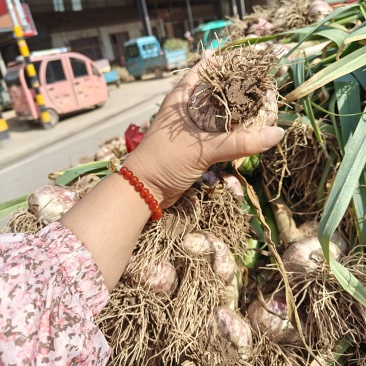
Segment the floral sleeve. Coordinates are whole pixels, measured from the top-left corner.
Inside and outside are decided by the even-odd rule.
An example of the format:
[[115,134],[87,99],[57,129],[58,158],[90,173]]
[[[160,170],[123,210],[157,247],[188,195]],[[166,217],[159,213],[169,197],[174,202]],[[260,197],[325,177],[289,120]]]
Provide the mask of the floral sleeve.
[[102,276],[94,262],[91,254],[73,234],[59,223],[55,222],[47,226],[36,235],[14,234],[0,235],[0,366],[21,365],[105,365],[110,355],[110,349],[102,333],[92,322],[109,300],[109,295]]

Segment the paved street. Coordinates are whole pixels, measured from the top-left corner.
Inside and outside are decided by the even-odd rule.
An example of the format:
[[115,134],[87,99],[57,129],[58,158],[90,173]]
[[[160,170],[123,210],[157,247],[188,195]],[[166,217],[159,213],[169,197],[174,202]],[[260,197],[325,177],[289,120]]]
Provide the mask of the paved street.
[[122,84],[119,88],[111,87],[109,100],[103,108],[87,111],[62,120],[54,129],[44,130],[40,127],[30,127],[27,123],[18,121],[14,117],[13,111],[5,112],[11,135],[11,141],[4,147],[0,149],[0,203],[30,192],[34,189],[48,182],[47,177],[49,173],[77,164],[82,157],[92,155],[98,150],[98,145],[107,139],[118,135],[122,135],[130,123],[141,124],[147,120],[150,116],[158,110],[158,106],[163,100],[165,95],[172,89],[174,77],[167,75],[162,79],[147,78],[141,81]]

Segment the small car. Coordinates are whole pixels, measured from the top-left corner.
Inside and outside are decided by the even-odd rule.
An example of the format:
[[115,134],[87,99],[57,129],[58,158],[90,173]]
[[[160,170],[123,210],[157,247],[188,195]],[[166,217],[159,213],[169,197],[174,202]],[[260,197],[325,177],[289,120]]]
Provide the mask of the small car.
[[[40,55],[31,55],[30,59],[35,67],[40,84],[40,92],[44,99],[44,104],[50,114],[51,122],[42,124],[46,128],[52,127],[58,123],[60,116],[73,112],[96,106],[102,106],[107,101],[109,94],[106,82],[102,74],[92,60],[81,54],[73,52],[59,52],[55,51],[48,54],[42,50]],[[26,72],[26,63],[23,60],[9,63],[5,80],[14,110],[18,119],[23,120],[39,121],[40,117],[40,110],[35,98],[36,96]]]
[[136,80],[140,80],[142,76],[148,73],[154,73],[157,78],[163,77],[163,71],[167,71],[179,68],[184,68],[187,63],[187,50],[184,48],[170,51],[162,48],[160,43],[155,36],[145,36],[130,40],[124,44],[125,50],[125,61],[127,70]]

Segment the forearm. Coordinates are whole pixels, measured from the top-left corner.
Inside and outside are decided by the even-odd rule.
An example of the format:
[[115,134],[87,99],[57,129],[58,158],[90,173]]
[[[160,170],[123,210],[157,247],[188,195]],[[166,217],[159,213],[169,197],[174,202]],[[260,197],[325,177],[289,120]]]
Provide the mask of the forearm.
[[[152,125],[137,148],[124,160],[124,165],[131,170],[152,193],[162,208],[167,208],[174,204],[184,192],[192,186],[213,163],[229,161],[242,157],[260,153],[270,148],[282,138],[284,133],[283,129],[258,125],[226,133],[201,131],[192,121],[188,112],[188,101],[199,80],[198,68],[204,64],[198,64],[165,99]],[[118,174],[114,174],[97,186],[59,220],[82,241],[92,254],[96,263],[104,276],[107,287],[111,291],[117,283],[129,259],[139,237],[151,214],[149,207],[127,180]],[[277,114],[277,104],[274,99],[260,120]]]
[[151,215],[149,207],[131,185],[120,174],[112,174],[90,192],[60,219],[61,223],[72,231],[84,244],[93,256],[94,260],[104,277],[106,285],[110,291],[114,288],[124,270],[143,228]]

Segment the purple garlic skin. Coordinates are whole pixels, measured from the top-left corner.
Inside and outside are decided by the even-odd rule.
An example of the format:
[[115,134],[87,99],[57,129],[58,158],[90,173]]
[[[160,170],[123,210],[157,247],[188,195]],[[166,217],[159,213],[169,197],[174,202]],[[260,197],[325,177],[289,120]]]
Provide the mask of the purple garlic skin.
[[[321,245],[317,237],[310,237],[296,243],[291,244],[287,249],[282,256],[282,261],[287,272],[310,274],[317,270],[323,263],[325,259]],[[329,248],[331,257],[338,261],[342,256],[342,252],[336,244],[330,242]]]
[[214,108],[212,108],[212,100],[213,98],[211,94],[210,89],[206,84],[200,83],[195,88],[192,96],[189,103],[188,112],[190,116],[198,128],[204,131],[211,132],[222,132],[226,131],[226,123],[224,117],[221,118],[216,116],[216,112]]
[[[300,233],[301,237],[300,237],[299,241],[302,241],[308,238],[315,237],[317,237],[317,235],[319,227],[319,223],[316,221],[307,221],[299,226],[298,229]],[[344,240],[342,236],[338,230],[336,230],[332,235],[330,241],[339,247],[339,248],[343,254],[347,254],[349,249],[347,242]]]
[[142,266],[137,262],[133,256],[132,256],[123,274],[125,276],[130,277],[132,282],[136,284],[140,284],[144,287],[150,289],[154,291],[166,294],[170,296],[174,293],[178,285],[178,276],[175,267],[168,261],[164,261],[157,263],[151,263],[147,266]]
[[209,257],[211,253],[211,246],[209,241],[207,240],[205,232],[194,232],[186,234],[181,244],[182,248],[186,254],[191,255],[201,255]]
[[266,335],[271,341],[278,343],[301,344],[302,342],[300,337],[288,318],[288,314],[285,293],[281,291],[273,294],[268,294],[263,297],[267,308],[271,310],[272,313],[268,312],[263,306],[258,298],[251,302],[248,308],[248,316],[252,326],[255,331]]
[[230,249],[225,243],[214,236],[213,234],[205,232],[188,233],[182,241],[181,246],[184,252],[189,255],[203,255],[210,263],[214,272],[226,284],[230,283],[233,279],[236,269],[236,264],[234,256]]
[[274,25],[265,19],[263,18],[259,18],[257,22],[251,24],[247,30],[248,35],[249,34],[253,34],[257,36],[263,36],[271,34],[274,27]]
[[226,284],[230,283],[233,279],[236,269],[236,263],[233,254],[228,246],[223,242],[208,232],[206,235],[207,240],[210,242],[211,250],[211,262],[213,270]]
[[[226,186],[230,192],[236,196],[241,197],[245,196],[244,195],[243,189],[240,182],[234,175],[227,173],[222,173],[221,175],[224,181]],[[220,181],[219,177],[217,175],[214,171],[206,171],[202,176],[202,180],[208,184],[208,185],[213,186],[219,183]]]
[[236,196],[240,197],[244,197],[244,194],[243,189],[240,182],[234,175],[226,173],[223,173],[222,176],[226,183],[228,189]]
[[252,333],[251,329],[249,325],[245,319],[241,314],[231,310],[226,307],[222,306],[217,308],[215,312],[215,318],[220,336],[226,339],[230,342],[237,348],[240,355],[242,359],[246,360],[249,356],[251,352],[253,342],[252,337]]
[[322,0],[313,0],[310,4],[308,9],[309,15],[309,19],[313,22],[317,22],[322,20],[332,13],[334,9],[326,2]]

